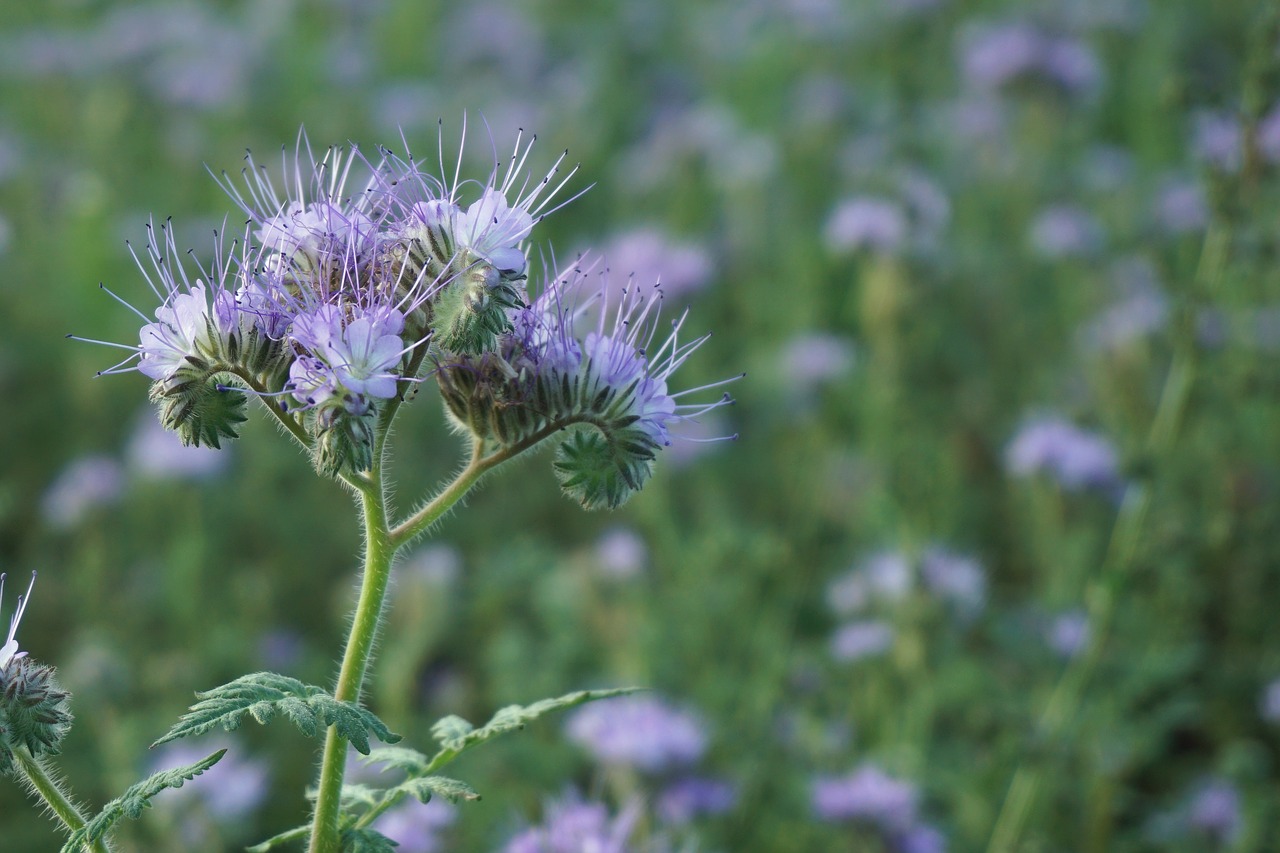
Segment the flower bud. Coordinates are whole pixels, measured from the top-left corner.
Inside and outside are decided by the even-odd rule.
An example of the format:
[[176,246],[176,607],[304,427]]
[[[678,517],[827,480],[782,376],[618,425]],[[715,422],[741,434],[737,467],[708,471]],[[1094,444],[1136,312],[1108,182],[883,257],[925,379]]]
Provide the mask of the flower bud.
[[314,414],[310,420],[309,429],[317,438],[313,452],[313,464],[317,471],[325,476],[336,477],[343,474],[368,470],[373,467],[373,443],[378,410],[372,408],[356,414],[341,406],[325,406],[313,410]]
[[24,746],[33,756],[59,754],[61,743],[72,723],[69,702],[70,695],[56,681],[52,667],[34,661],[29,657],[13,657],[0,670],[0,772],[10,772],[13,766],[12,750]]

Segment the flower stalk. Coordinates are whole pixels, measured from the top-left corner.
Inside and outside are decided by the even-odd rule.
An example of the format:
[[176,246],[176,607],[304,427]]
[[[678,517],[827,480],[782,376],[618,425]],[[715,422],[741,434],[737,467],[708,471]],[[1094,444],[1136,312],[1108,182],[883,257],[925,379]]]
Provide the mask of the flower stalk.
[[[46,762],[34,756],[23,746],[17,745],[11,751],[15,763],[31,790],[43,800],[53,814],[73,833],[84,828],[87,823],[79,810],[62,789],[61,783],[56,779]],[[105,841],[99,840],[86,844],[86,849],[94,853],[109,853],[109,848]]]

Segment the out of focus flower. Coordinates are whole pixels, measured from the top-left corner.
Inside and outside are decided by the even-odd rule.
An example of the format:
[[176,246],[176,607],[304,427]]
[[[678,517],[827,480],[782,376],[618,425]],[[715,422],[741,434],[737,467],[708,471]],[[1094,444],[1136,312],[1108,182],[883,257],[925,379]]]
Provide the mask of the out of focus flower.
[[1268,161],[1272,163],[1280,162],[1280,103],[1276,103],[1259,121],[1255,130],[1255,143],[1260,154]]
[[617,815],[611,815],[604,804],[585,801],[574,795],[570,795],[546,805],[543,825],[527,828],[511,839],[503,849],[503,853],[620,853],[631,853],[640,850],[631,839],[642,815],[640,801],[632,801]]
[[945,853],[947,848],[946,837],[935,827],[924,824],[919,824],[893,837],[893,847],[896,853]]
[[848,775],[816,778],[811,787],[811,801],[815,814],[822,820],[836,822],[853,820],[866,823],[887,832],[902,832],[912,827],[916,822],[919,796],[915,785],[891,776],[872,763],[864,763]]
[[406,557],[401,572],[426,581],[432,585],[446,586],[452,583],[460,575],[462,568],[462,555],[456,547],[445,543],[434,543],[415,550]]
[[[231,826],[243,821],[262,803],[269,791],[269,771],[266,764],[260,761],[241,758],[236,750],[229,750],[220,761],[202,775],[198,784],[187,784],[160,797],[156,802],[162,807],[179,811],[191,810],[203,813],[219,825]],[[184,740],[167,744],[157,750],[150,763],[152,773],[196,763],[216,749],[217,745],[204,740]]]
[[603,764],[628,766],[651,773],[689,765],[698,760],[706,749],[707,736],[701,721],[691,713],[673,708],[656,697],[637,695],[590,703],[574,711],[565,723],[568,737],[586,749]]
[[960,64],[965,81],[977,90],[994,90],[1023,79],[1036,78],[1055,85],[1067,93],[1083,95],[1096,91],[1102,81],[1102,67],[1089,45],[1070,37],[1053,35],[1026,23],[1013,22],[973,27],[962,36],[960,47]]
[[737,803],[737,791],[734,785],[724,780],[699,777],[684,777],[665,787],[658,799],[657,812],[664,822],[674,825],[686,824],[700,816],[721,814],[730,811]]
[[648,561],[648,550],[644,541],[634,530],[624,527],[613,527],[603,533],[596,543],[595,550],[596,564],[601,574],[612,579],[624,579],[634,577],[643,571]]
[[956,554],[939,547],[932,547],[926,551],[921,560],[921,574],[925,585],[932,593],[958,610],[963,615],[970,616],[976,614],[983,608],[986,598],[986,576],[981,564],[972,557]]
[[1240,795],[1237,789],[1225,779],[1213,778],[1203,782],[1193,794],[1186,811],[1187,821],[1192,828],[1206,835],[1217,844],[1226,846],[1234,843],[1242,829]]
[[1072,610],[1057,615],[1048,626],[1047,639],[1050,648],[1063,658],[1070,658],[1080,653],[1088,644],[1091,634],[1090,622],[1086,613],[1082,610]]
[[1266,721],[1272,723],[1280,723],[1280,677],[1269,683],[1263,690],[1259,708],[1261,717]]
[[1154,202],[1154,213],[1157,221],[1167,233],[1176,235],[1202,231],[1207,224],[1209,217],[1208,205],[1202,188],[1197,182],[1185,179],[1168,179],[1158,188]]
[[1023,477],[1045,472],[1056,479],[1062,487],[1069,490],[1113,488],[1119,481],[1117,454],[1109,441],[1097,433],[1081,429],[1067,421],[1054,417],[1043,417],[1028,422],[1022,426],[1006,450],[1006,464],[1011,473]]
[[870,555],[859,562],[855,568],[835,579],[827,589],[827,602],[835,614],[846,616],[862,611],[874,600],[883,601],[891,604],[902,600],[908,595],[914,583],[914,571],[910,560],[902,551],[884,550]]
[[1061,204],[1047,208],[1035,217],[1030,230],[1030,242],[1034,249],[1042,256],[1048,259],[1057,259],[1082,256],[1094,253],[1101,247],[1103,231],[1097,220],[1084,210],[1074,205]]
[[457,819],[456,808],[442,798],[433,798],[424,804],[411,797],[381,815],[372,823],[372,828],[398,844],[397,850],[403,853],[435,853],[446,848],[441,836]]
[[163,427],[149,409],[139,419],[129,440],[125,454],[129,468],[141,476],[150,479],[202,479],[215,476],[226,469],[230,456],[208,447],[185,445],[177,434]]
[[865,620],[846,623],[838,628],[831,638],[830,647],[832,656],[838,661],[847,663],[884,654],[892,647],[894,639],[894,630],[890,623],[878,620]]
[[780,374],[785,377],[789,385],[797,385],[806,388],[842,377],[852,369],[854,362],[854,352],[852,344],[847,338],[825,333],[809,333],[794,337],[785,344],[778,360]]
[[120,498],[124,490],[124,476],[120,465],[112,458],[102,455],[89,455],[74,461],[63,470],[44,494],[40,505],[44,518],[55,529],[68,529],[77,525],[96,507],[113,503]]
[[1168,299],[1162,291],[1153,266],[1145,258],[1131,258],[1117,263],[1113,268],[1122,294],[1121,299],[1088,322],[1080,331],[1081,344],[1089,351],[1105,351],[1121,348],[1133,341],[1159,330],[1167,323],[1169,312]]
[[614,280],[658,281],[667,297],[677,298],[704,288],[711,280],[714,273],[714,262],[708,251],[696,243],[675,240],[656,227],[642,227],[614,236],[600,252],[613,272],[618,274]]
[[1194,117],[1192,144],[1193,149],[1198,158],[1213,167],[1225,172],[1235,172],[1241,167],[1243,155],[1243,130],[1238,120],[1230,114],[1211,112],[1202,112]]
[[899,249],[907,239],[907,216],[899,203],[887,199],[867,196],[854,196],[841,201],[832,212],[827,221],[824,231],[825,242],[831,251],[841,253],[869,249],[887,253],[891,253]]

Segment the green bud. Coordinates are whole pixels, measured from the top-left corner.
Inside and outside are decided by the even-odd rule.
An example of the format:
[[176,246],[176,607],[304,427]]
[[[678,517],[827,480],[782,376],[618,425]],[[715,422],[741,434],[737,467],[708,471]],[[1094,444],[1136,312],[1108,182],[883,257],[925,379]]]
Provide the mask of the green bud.
[[242,392],[225,388],[220,381],[218,372],[207,366],[193,365],[178,371],[169,379],[153,383],[150,392],[150,399],[159,406],[161,423],[167,428],[178,433],[185,445],[205,446],[220,448],[222,438],[238,439],[239,424],[245,421],[246,396]]
[[52,667],[35,662],[30,657],[12,658],[0,671],[0,772],[13,772],[13,749],[24,746],[33,756],[59,754],[62,741],[72,724],[69,702],[70,694],[57,683]]
[[373,465],[373,445],[377,414],[377,410],[371,407],[362,414],[352,414],[340,405],[319,407],[309,419],[309,427],[317,439],[313,452],[313,465],[320,474],[336,478],[342,474],[370,470]]

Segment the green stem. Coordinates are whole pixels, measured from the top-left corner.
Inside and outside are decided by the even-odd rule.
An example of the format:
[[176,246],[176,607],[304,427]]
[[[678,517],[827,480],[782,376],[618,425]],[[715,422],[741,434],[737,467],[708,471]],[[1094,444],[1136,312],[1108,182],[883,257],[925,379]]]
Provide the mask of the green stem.
[[[390,540],[379,461],[370,475],[370,484],[360,490],[365,534],[365,555],[361,590],[346,647],[334,697],[340,701],[359,701],[388,585],[395,549]],[[310,849],[314,853],[338,853],[339,800],[345,769],[347,742],[331,727],[327,733],[318,788]]]
[[[43,799],[50,809],[72,833],[82,830],[86,825],[86,821],[77,808],[64,793],[57,782],[50,774],[44,762],[34,756],[23,746],[17,746],[10,751],[25,775],[31,789]],[[95,853],[109,853],[105,841],[99,840],[86,844],[87,848]]]
[[[1016,849],[1043,782],[1045,770],[1044,749],[1052,749],[1075,714],[1087,684],[1103,653],[1111,628],[1118,592],[1128,577],[1139,547],[1152,502],[1152,490],[1146,482],[1136,480],[1127,487],[1098,577],[1088,588],[1085,602],[1091,636],[1084,649],[1067,663],[1040,717],[1033,735],[1039,754],[1030,762],[1024,760],[1017,768],[996,821],[988,847],[989,853],[1003,853]],[[1153,468],[1174,449],[1177,433],[1186,411],[1195,377],[1196,357],[1193,322],[1189,306],[1185,310],[1174,340],[1175,349],[1145,445],[1146,464]],[[1206,236],[1196,280],[1213,291],[1226,260],[1228,233],[1212,227]]]

